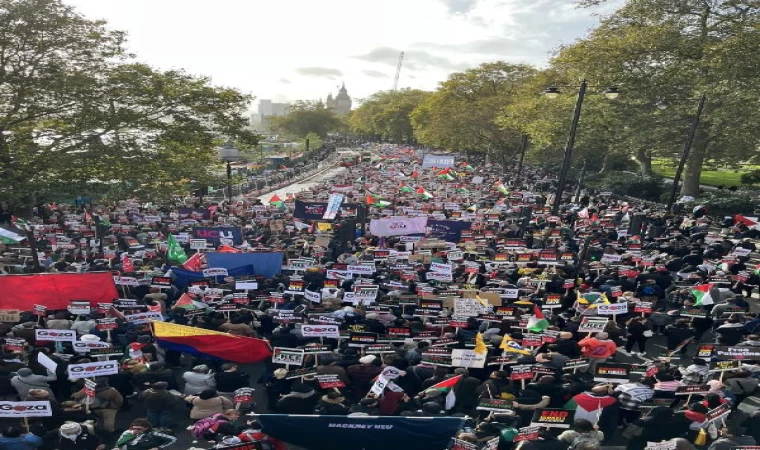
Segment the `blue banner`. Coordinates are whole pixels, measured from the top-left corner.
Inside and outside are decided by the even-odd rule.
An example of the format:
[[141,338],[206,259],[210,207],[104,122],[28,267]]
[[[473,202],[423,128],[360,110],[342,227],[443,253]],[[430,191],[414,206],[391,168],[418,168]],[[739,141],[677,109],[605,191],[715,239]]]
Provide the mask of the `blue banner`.
[[465,419],[452,417],[400,417],[392,416],[370,417],[276,415],[265,414],[258,417],[264,433],[288,443],[312,450],[389,450],[445,449],[449,446],[450,440],[464,425]]
[[243,243],[243,237],[241,229],[238,227],[193,227],[193,238],[198,239],[205,239],[216,246],[223,245],[239,245]]
[[253,266],[254,274],[263,276],[266,278],[271,278],[280,273],[283,260],[283,253],[279,252],[234,253],[225,253],[211,252],[206,254],[208,267],[219,268],[225,268],[229,270],[244,266]]
[[461,238],[461,231],[470,229],[472,224],[471,222],[448,220],[429,220],[427,225],[429,229],[429,235],[448,242],[459,242]]
[[[197,272],[178,267],[171,267],[173,283],[181,292],[193,281],[197,281],[205,279],[205,278],[202,272]],[[233,269],[228,269],[228,276],[233,277],[253,276],[255,273],[253,265],[246,265],[248,266],[237,267]],[[221,282],[225,277],[221,276],[216,278],[216,282]]]
[[[296,200],[292,217],[305,220],[322,220],[327,208],[328,202],[307,202]],[[355,203],[347,203],[343,202],[338,208],[342,217],[356,217],[358,222],[363,222],[365,209],[361,204]]]

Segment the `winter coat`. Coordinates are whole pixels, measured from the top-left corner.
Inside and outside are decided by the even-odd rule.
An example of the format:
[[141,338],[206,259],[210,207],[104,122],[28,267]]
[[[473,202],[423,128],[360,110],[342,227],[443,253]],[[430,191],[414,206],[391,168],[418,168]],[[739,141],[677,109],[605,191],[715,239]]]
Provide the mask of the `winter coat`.
[[613,341],[609,340],[600,340],[594,337],[589,337],[580,341],[579,344],[583,352],[583,355],[590,358],[599,359],[608,358],[615,354],[617,347]]
[[183,379],[185,380],[184,393],[187,395],[196,395],[207,389],[216,389],[216,382],[214,374],[210,373],[206,374],[190,371],[183,373]]
[[305,415],[312,414],[316,405],[319,400],[319,396],[316,391],[312,390],[306,393],[292,392],[280,398],[275,405],[275,410],[277,414],[290,414]]
[[215,414],[220,414],[233,407],[232,403],[228,398],[219,396],[204,400],[197,396],[189,396],[184,399],[193,405],[192,409],[190,413],[190,418],[197,420],[209,417]]
[[165,390],[159,390],[147,389],[140,394],[140,396],[146,409],[150,411],[160,411],[172,409],[179,399],[180,398]]
[[32,450],[42,445],[43,442],[41,438],[33,434],[25,434],[18,437],[10,437],[0,436],[0,449],[5,450]]
[[317,405],[314,409],[314,414],[323,415],[348,415],[349,410],[346,406],[341,403],[334,400],[328,398],[326,394],[318,401]]

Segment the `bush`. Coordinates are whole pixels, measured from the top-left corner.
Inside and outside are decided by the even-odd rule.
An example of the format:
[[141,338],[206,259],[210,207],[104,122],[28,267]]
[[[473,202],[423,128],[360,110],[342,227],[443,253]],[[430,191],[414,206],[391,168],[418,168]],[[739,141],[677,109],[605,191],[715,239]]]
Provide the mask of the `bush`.
[[698,197],[697,203],[707,206],[709,214],[719,216],[727,216],[737,214],[745,214],[752,215],[758,206],[758,193],[755,191],[741,191],[733,193],[722,191],[708,191]]
[[629,196],[639,198],[650,201],[660,202],[663,194],[667,193],[667,187],[663,182],[662,178],[654,176],[643,176],[629,172],[614,172],[609,174],[605,177],[595,182],[589,183],[589,185],[594,185],[598,189],[604,191],[610,191],[615,194]]
[[740,176],[740,182],[744,185],[752,186],[750,185],[760,184],[760,168],[752,171],[745,173]]

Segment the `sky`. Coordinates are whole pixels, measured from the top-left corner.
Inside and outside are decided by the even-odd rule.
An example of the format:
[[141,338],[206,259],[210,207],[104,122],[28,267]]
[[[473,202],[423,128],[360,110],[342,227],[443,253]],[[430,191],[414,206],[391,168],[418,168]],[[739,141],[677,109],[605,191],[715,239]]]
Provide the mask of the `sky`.
[[183,69],[192,74],[210,77],[215,84],[234,87],[257,98],[285,102],[301,99],[315,100],[336,92],[344,81],[350,96],[358,101],[378,91],[392,88],[400,51],[406,52],[398,87],[432,90],[451,73],[474,67],[484,62],[501,60],[515,63],[546,64],[553,50],[584,36],[598,23],[599,16],[612,12],[623,0],[612,0],[602,7],[583,9],[576,8],[572,0],[285,0],[64,0],[90,19],[106,19],[111,27],[128,32],[128,50],[136,53],[139,60],[161,69]]

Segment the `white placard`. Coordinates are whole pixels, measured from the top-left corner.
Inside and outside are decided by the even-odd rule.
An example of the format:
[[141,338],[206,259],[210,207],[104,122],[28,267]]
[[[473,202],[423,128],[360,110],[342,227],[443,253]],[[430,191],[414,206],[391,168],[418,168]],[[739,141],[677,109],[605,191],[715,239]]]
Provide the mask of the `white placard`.
[[49,341],[72,342],[76,341],[77,336],[75,330],[67,330],[45,329],[35,329],[35,340],[40,341]]
[[72,345],[75,352],[78,353],[89,353],[91,349],[105,348],[109,348],[112,346],[106,342],[94,341],[75,341]]
[[751,250],[740,247],[736,247],[731,253],[731,255],[740,256],[748,256],[751,252]]
[[113,277],[115,285],[135,287],[140,285],[137,279],[132,277],[121,277],[115,276]]
[[478,300],[470,298],[454,298],[454,316],[473,317],[492,311],[492,307],[483,306]]
[[364,305],[369,305],[375,300],[376,294],[362,294],[351,292],[345,292],[343,299],[344,302],[351,302],[355,305],[363,304]]
[[67,371],[69,379],[74,379],[91,378],[110,375],[117,374],[119,370],[119,361],[98,361],[87,363],[69,365]]
[[57,370],[57,363],[54,361],[43,352],[39,352],[37,356],[37,361],[51,373],[55,374]]
[[236,281],[235,284],[235,289],[238,290],[254,290],[258,289],[258,282],[246,281]]
[[477,353],[473,350],[469,349],[453,349],[451,355],[452,367],[479,368],[483,368],[485,364],[487,356],[487,352],[483,353]]
[[601,261],[603,263],[611,263],[620,262],[622,259],[622,255],[612,254],[603,254]]
[[606,304],[601,304],[597,305],[596,310],[597,315],[609,315],[626,314],[628,311],[628,302],[624,303]]
[[321,303],[321,295],[320,293],[311,291],[307,289],[305,289],[303,293],[304,297],[308,300],[314,303]]
[[276,347],[273,350],[272,362],[281,364],[290,365],[295,365],[300,366],[303,364],[304,354],[304,349],[296,349]]
[[426,276],[428,280],[434,280],[442,282],[451,282],[453,281],[453,277],[451,273],[431,272],[427,272]]
[[375,271],[375,265],[347,265],[347,272],[354,274],[363,275],[372,275]]
[[205,277],[228,276],[228,270],[225,268],[207,268],[209,269],[204,269],[202,273],[203,273],[204,278]]
[[22,401],[18,402],[8,401],[0,401],[0,417],[20,418],[29,417],[48,417],[52,416],[52,409],[49,401]]
[[305,324],[300,327],[303,337],[319,337],[334,338],[338,339],[340,337],[339,332],[339,325],[317,325]]
[[519,297],[519,289],[514,289],[507,288],[503,289],[501,297],[509,299],[515,299]]
[[199,250],[208,248],[207,247],[207,241],[204,239],[190,239],[189,241],[190,245],[190,249]]
[[159,312],[143,312],[124,316],[125,320],[128,322],[136,325],[148,323],[152,321],[164,321],[162,314]]
[[430,270],[433,272],[449,274],[453,273],[452,272],[452,268],[450,264],[446,264],[433,262],[430,265]]

